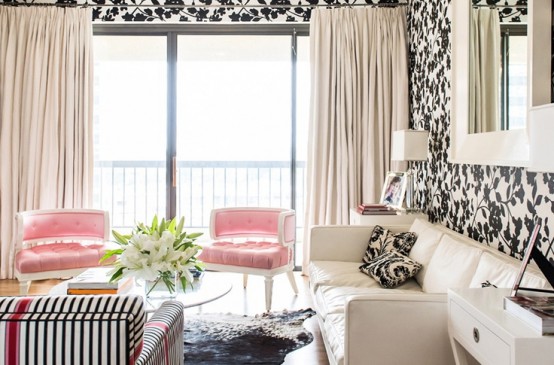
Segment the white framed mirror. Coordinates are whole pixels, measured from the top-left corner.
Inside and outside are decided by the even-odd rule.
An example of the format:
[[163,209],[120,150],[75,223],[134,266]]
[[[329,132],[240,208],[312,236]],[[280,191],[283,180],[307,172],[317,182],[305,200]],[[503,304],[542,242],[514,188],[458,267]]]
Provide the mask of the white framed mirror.
[[[529,149],[526,129],[521,129],[480,133],[469,133],[468,124],[470,106],[469,102],[471,90],[469,86],[470,64],[470,28],[472,0],[452,0],[451,4],[452,26],[452,91],[451,136],[449,156],[449,162],[486,165],[511,166],[527,167],[529,157]],[[551,103],[551,52],[552,0],[528,0],[527,11],[528,15],[527,34],[528,54],[527,71],[527,111],[530,107]]]

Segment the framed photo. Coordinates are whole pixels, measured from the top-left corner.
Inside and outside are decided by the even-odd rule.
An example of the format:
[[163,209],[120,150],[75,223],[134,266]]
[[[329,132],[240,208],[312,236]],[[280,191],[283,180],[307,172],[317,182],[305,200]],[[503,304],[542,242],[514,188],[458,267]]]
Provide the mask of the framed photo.
[[534,260],[537,265],[549,283],[554,287],[554,267],[546,257],[542,254],[540,250],[536,248],[536,244],[538,233],[543,223],[539,220],[535,224],[530,237],[528,241],[524,257],[520,266],[520,270],[512,287],[511,296],[513,297],[517,296],[518,290],[526,290],[540,292],[554,293],[554,290],[532,288],[528,288],[520,286],[524,274],[530,260]]
[[388,172],[386,176],[381,195],[380,202],[382,204],[388,205],[392,207],[401,208],[405,194],[407,185],[407,177],[405,172]]
[[535,246],[537,237],[541,224],[536,224],[532,232],[527,245],[524,257],[521,264],[520,269],[517,276],[515,281],[512,287],[511,296],[517,296],[517,292],[520,288],[520,285],[525,271],[531,259],[532,252]]

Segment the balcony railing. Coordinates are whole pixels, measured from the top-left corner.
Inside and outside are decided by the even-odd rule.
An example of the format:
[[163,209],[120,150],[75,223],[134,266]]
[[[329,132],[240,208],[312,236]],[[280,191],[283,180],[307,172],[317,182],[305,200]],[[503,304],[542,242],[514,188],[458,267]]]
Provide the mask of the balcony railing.
[[[190,162],[182,161],[177,163],[177,216],[185,216],[186,226],[207,232],[210,212],[213,207],[238,206],[261,206],[292,207],[291,161],[198,161]],[[155,214],[163,218],[166,213],[166,168],[165,161],[96,161],[94,169],[94,207],[109,210],[111,214],[112,227],[121,230],[130,229],[138,221],[150,221]],[[305,163],[300,161],[296,166],[295,210],[303,213]],[[297,214],[297,227],[303,227],[303,214]]]

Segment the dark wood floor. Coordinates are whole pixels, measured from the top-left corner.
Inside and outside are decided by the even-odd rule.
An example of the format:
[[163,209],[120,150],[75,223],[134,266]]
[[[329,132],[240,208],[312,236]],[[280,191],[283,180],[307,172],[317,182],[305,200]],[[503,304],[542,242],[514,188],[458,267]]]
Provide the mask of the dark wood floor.
[[[201,306],[186,309],[184,314],[191,313],[231,313],[247,315],[255,315],[265,312],[264,278],[250,275],[247,288],[243,290],[241,274],[217,273],[224,280],[230,281],[233,286],[231,292],[219,299]],[[312,308],[312,303],[308,290],[308,282],[306,277],[300,275],[300,273],[294,273],[299,291],[295,296],[285,274],[275,277],[274,283],[272,311],[290,310]],[[316,318],[312,317],[305,322],[305,327],[314,334],[314,341],[310,344],[289,354],[285,360],[284,365],[329,365]],[[47,294],[51,287],[58,284],[60,280],[34,281],[30,289],[30,295],[36,295]],[[0,296],[18,295],[19,289],[17,280],[0,280]]]

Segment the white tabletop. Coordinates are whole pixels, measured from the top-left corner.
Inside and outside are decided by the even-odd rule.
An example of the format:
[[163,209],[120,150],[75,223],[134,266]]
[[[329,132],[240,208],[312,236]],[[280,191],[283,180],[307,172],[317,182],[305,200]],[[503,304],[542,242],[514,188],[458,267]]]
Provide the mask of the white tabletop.
[[[146,312],[153,312],[159,308],[164,301],[171,300],[177,300],[182,302],[186,308],[197,306],[213,301],[229,293],[232,288],[232,284],[215,273],[206,272],[200,280],[195,280],[192,284],[192,288],[188,285],[185,292],[179,292],[176,297],[172,298],[167,297],[161,298],[146,298],[144,288],[140,284],[135,283],[125,292],[120,294],[134,294],[143,295],[145,298]],[[49,291],[49,295],[67,295],[67,281],[63,281],[55,286]]]

